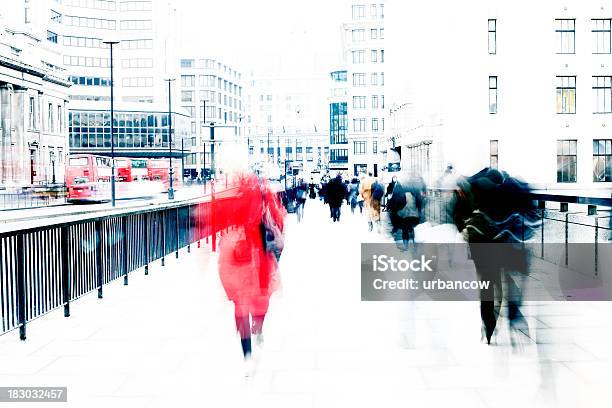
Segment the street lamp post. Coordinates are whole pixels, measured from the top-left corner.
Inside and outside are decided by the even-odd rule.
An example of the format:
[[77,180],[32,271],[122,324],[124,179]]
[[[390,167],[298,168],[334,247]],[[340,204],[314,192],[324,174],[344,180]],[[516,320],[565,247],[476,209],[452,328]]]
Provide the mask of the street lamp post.
[[109,45],[110,51],[110,111],[111,133],[111,204],[115,208],[116,200],[115,175],[116,171],[115,163],[114,144],[115,146],[114,131],[114,97],[113,54],[113,46],[119,43],[119,41],[104,41],[103,43]]
[[173,181],[174,173],[172,162],[172,129],[171,106],[171,83],[176,79],[170,78],[164,80],[168,82],[168,113],[169,143],[169,157],[170,155],[169,164],[169,180],[168,199],[173,201],[174,197]]

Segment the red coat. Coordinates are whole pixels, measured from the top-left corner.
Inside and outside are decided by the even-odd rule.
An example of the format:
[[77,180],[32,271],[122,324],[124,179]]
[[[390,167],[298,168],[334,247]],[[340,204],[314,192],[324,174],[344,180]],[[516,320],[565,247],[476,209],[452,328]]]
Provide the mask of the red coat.
[[276,258],[273,253],[266,252],[263,245],[261,226],[264,204],[268,207],[271,215],[277,225],[283,230],[284,224],[285,210],[281,205],[276,194],[270,190],[269,186],[265,180],[259,180],[253,173],[243,177],[239,184],[236,195],[230,199],[229,203],[223,204],[231,208],[231,211],[218,211],[224,219],[217,219],[220,225],[226,225],[230,227],[229,232],[221,237],[219,244],[219,270],[221,281],[229,299],[236,303],[236,315],[261,315],[265,314],[270,296],[278,288],[280,283]]

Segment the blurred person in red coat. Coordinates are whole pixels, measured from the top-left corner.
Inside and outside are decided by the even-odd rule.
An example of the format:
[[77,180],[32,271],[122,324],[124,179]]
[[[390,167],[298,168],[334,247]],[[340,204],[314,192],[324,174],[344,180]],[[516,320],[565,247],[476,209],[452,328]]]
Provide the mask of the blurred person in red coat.
[[265,179],[261,179],[253,173],[243,171],[237,178],[237,188],[234,196],[227,202],[232,208],[222,212],[225,219],[219,220],[219,225],[229,225],[229,230],[219,241],[219,271],[222,284],[228,297],[235,305],[235,316],[236,326],[241,338],[243,354],[246,362],[250,364],[252,355],[251,335],[255,335],[255,341],[259,346],[263,341],[262,330],[271,295],[280,285],[277,261],[281,251],[273,252],[266,244],[265,231],[274,228],[281,241],[286,213],[277,196]]

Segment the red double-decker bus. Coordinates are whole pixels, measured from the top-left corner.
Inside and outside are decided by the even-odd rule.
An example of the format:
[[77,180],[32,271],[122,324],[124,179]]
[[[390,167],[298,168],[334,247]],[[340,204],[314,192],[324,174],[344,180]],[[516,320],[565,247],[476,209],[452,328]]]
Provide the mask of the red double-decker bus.
[[[66,174],[67,196],[68,202],[106,202],[111,200],[111,184],[112,164],[111,159],[107,157],[84,154],[70,156],[67,165]],[[118,158],[115,160],[116,174],[115,183],[116,199],[128,199],[152,197],[167,191],[169,187],[169,159],[150,159]],[[173,161],[173,189],[180,188],[180,161]]]

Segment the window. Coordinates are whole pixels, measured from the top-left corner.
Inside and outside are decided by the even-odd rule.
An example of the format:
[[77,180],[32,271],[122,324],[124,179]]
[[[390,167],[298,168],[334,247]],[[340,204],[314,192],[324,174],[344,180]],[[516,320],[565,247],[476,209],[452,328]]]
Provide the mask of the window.
[[593,182],[612,182],[612,139],[595,139],[593,142]]
[[365,63],[365,50],[355,50],[357,51],[352,51],[352,58],[353,64],[361,64]]
[[35,98],[30,96],[29,101],[29,119],[28,123],[30,129],[35,129],[36,127],[36,111]]
[[122,87],[136,88],[151,87],[153,86],[153,77],[123,77],[122,80]]
[[497,114],[498,110],[498,91],[497,76],[489,76],[489,114]]
[[385,62],[384,59],[384,50],[380,50],[380,63],[384,63]]
[[47,31],[47,40],[53,43],[58,43],[58,35],[55,33],[51,31]]
[[[385,82],[384,77],[385,79],[385,75],[384,72],[381,72],[380,75],[381,81],[380,85],[383,86],[384,86]],[[383,107],[384,109],[384,106]]]
[[192,59],[181,59],[181,68],[193,68],[194,66],[194,60]]
[[365,17],[366,10],[365,5],[353,5],[352,8],[352,16],[353,20],[355,20],[364,19]]
[[371,98],[372,102],[372,109],[378,109],[379,107],[378,97],[377,95],[373,95]]
[[490,140],[490,167],[493,168],[498,168],[498,161],[499,157],[498,152],[498,144],[499,146],[498,140]]
[[364,73],[353,73],[353,86],[365,86],[366,84],[366,74]]
[[384,36],[384,32],[385,32],[384,28],[381,28],[379,31],[379,35],[380,39],[384,39],[385,38]]
[[594,113],[612,113],[612,76],[594,76],[593,79]]
[[[214,87],[216,82],[216,76],[212,75],[200,75],[199,78],[199,82],[200,86],[205,87]],[[214,96],[214,91],[213,94]]]
[[63,16],[63,23],[68,26],[82,27],[85,28],[93,28],[111,30],[116,30],[116,21],[114,20],[101,19],[84,17],[74,16]]
[[378,73],[371,73],[371,85],[378,85]]
[[62,21],[62,15],[58,12],[54,10],[50,10],[51,17],[51,21],[59,23],[63,22]]
[[49,103],[48,105],[48,109],[47,114],[48,112],[47,125],[47,129],[50,133],[54,132],[54,128],[53,111],[53,107],[52,103]]
[[555,28],[557,40],[557,54],[575,54],[575,19],[555,19]]
[[194,100],[194,91],[181,91],[181,102],[193,102]]
[[351,31],[352,37],[352,41],[355,42],[365,41],[365,29],[354,29]]
[[612,51],[611,25],[612,19],[592,19],[592,31],[595,38],[593,43],[594,47],[593,54],[610,54]]
[[63,118],[63,112],[62,107],[63,106],[59,105],[57,107],[57,115],[58,129],[58,133],[61,133],[63,130],[64,123]]
[[121,48],[124,49],[151,49],[152,47],[153,40],[151,39],[138,39],[136,40],[125,40],[121,41]]
[[576,114],[576,76],[557,76],[557,86],[556,90],[557,108],[557,114]]
[[489,19],[488,22],[488,50],[489,54],[496,54],[496,24],[497,20],[495,19]]
[[378,61],[378,54],[377,50],[371,50],[371,62],[373,63],[377,63]]
[[195,75],[181,75],[181,86],[184,87],[194,87],[195,85]]
[[378,152],[377,146],[377,142],[375,139],[373,142],[373,148],[372,146],[373,151],[372,149],[373,154],[377,154]]
[[577,140],[557,140],[557,182],[563,183],[577,182]]
[[306,147],[306,160],[309,161],[313,161],[313,147]]
[[354,118],[353,121],[353,128],[354,132],[366,132],[366,119],[364,118]]
[[372,132],[378,132],[379,130],[379,123],[377,118],[372,118]]
[[354,141],[354,154],[357,155],[362,155],[366,154],[366,142],[364,141]]
[[371,17],[376,17],[377,15],[377,5],[375,4],[371,4],[370,7],[370,13]]
[[353,108],[358,109],[362,109],[366,107],[366,97],[364,96],[353,96]]
[[373,41],[374,40],[378,38],[378,29],[371,29],[370,32],[370,37]]
[[122,2],[121,3],[121,8],[120,6],[121,11],[148,11],[152,10],[152,2],[150,1],[124,1]]

